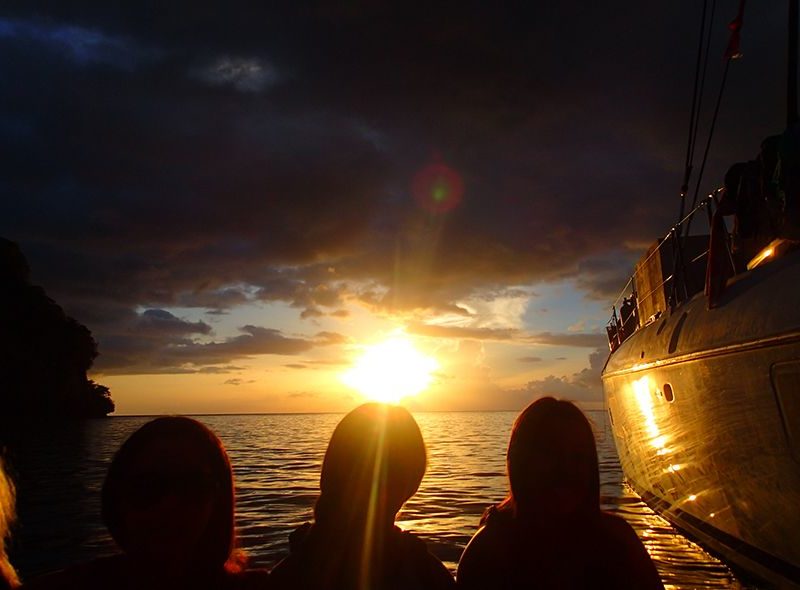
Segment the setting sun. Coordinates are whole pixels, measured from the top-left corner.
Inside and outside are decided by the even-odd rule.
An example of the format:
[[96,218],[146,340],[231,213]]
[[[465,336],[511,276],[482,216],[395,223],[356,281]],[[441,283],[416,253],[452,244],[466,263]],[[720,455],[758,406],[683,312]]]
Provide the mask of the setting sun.
[[432,374],[438,367],[438,361],[419,352],[407,338],[397,337],[369,347],[364,352],[357,360],[352,368],[341,376],[342,382],[358,391],[371,400],[389,403],[397,403],[403,398],[419,393],[429,386],[433,378]]

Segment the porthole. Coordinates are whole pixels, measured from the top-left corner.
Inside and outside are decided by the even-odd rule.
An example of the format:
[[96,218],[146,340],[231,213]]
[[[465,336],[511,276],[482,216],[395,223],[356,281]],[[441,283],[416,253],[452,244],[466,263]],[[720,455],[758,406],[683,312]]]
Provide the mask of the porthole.
[[664,386],[664,392],[663,390],[665,400],[668,402],[673,402],[674,400],[674,393],[672,388],[670,384],[666,383]]

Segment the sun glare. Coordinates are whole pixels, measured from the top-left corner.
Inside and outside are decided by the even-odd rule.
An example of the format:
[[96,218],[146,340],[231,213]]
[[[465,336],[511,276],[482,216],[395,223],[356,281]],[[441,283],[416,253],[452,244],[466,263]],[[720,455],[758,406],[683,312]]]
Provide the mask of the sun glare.
[[358,391],[371,400],[389,403],[397,403],[403,398],[419,393],[429,386],[433,378],[432,374],[438,367],[436,360],[419,352],[407,338],[397,337],[369,347],[364,352],[352,368],[342,375],[342,382]]

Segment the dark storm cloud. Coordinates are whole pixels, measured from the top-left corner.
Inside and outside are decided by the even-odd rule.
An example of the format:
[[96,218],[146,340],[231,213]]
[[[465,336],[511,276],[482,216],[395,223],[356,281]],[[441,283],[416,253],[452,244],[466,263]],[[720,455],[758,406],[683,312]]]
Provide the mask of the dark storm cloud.
[[[148,354],[154,367],[181,367],[180,362],[214,363],[275,348],[295,355],[318,341],[287,338],[261,327],[230,341],[202,344],[172,340],[177,334],[134,340],[122,330],[141,308],[200,307],[219,314],[247,301],[285,301],[307,319],[339,314],[349,297],[381,308],[469,314],[455,302],[479,289],[575,276],[588,294],[608,298],[643,244],[661,235],[676,215],[699,7],[689,0],[657,4],[630,1],[616,6],[548,3],[511,5],[504,10],[368,6],[319,3],[280,7],[231,4],[225,10],[178,2],[154,10],[115,3],[9,3],[0,13],[0,79],[9,81],[0,92],[0,235],[18,241],[30,260],[35,280],[97,334],[104,356],[118,367],[141,366]],[[780,102],[783,13],[766,4],[749,7],[743,34],[744,60],[733,66],[705,185],[716,186],[729,162],[754,156],[762,136],[781,130]],[[434,162],[446,162],[463,180],[464,198],[452,212],[436,215],[417,207],[409,189],[418,170]],[[712,71],[725,42],[724,21],[735,14],[738,2],[720,2]],[[538,335],[534,341],[590,347],[591,335]]]
[[232,372],[241,371],[245,369],[244,367],[233,365],[221,365],[219,366],[209,366],[200,368],[195,372],[202,374],[223,374]]
[[201,321],[195,322],[187,321],[180,319],[168,311],[159,309],[148,309],[143,312],[140,317],[137,328],[141,331],[150,333],[175,335],[198,334],[209,334],[211,331],[211,326]]
[[603,400],[602,386],[600,375],[609,351],[605,347],[596,349],[589,357],[590,366],[583,370],[570,376],[555,376],[551,375],[542,379],[529,382],[520,390],[514,390],[513,394],[521,393],[530,400],[545,396],[551,396],[578,402],[599,402]]
[[201,307],[210,308],[207,313],[217,313],[229,308],[242,304],[247,303],[250,299],[247,294],[240,289],[234,288],[224,288],[216,290],[207,290],[203,289],[192,292],[182,292],[175,297],[174,304],[178,307]]
[[329,369],[333,367],[340,367],[349,365],[352,361],[342,358],[344,359],[318,359],[314,360],[308,359],[303,359],[301,362],[289,363],[283,365],[284,367],[294,369],[311,369],[315,370],[322,369]]
[[607,340],[605,334],[595,333],[556,333],[544,332],[528,336],[525,341],[532,343],[559,346],[583,347],[594,348],[603,346],[607,344]]
[[293,307],[301,309],[300,317],[304,319],[322,317],[328,315],[343,317],[340,310],[329,312],[324,311],[320,308],[332,309],[343,305],[343,298],[348,292],[347,286],[343,284],[325,283],[336,279],[328,271],[320,277],[319,270],[312,267],[301,270],[285,270],[272,277],[266,275],[261,279],[259,288],[254,294],[255,299],[263,301],[285,301]]
[[519,330],[511,329],[475,328],[451,326],[444,326],[415,323],[410,323],[406,328],[407,333],[423,336],[442,338],[471,339],[478,340],[512,340],[514,336],[519,334]]
[[222,383],[225,385],[239,386],[245,384],[255,383],[255,380],[245,380],[238,378],[233,378],[225,381]]
[[538,363],[544,360],[540,357],[536,356],[524,356],[526,357],[521,357],[517,359],[519,362],[528,363]]
[[233,358],[263,354],[296,355],[306,351],[313,347],[313,343],[304,339],[290,338],[283,336],[279,330],[249,325],[240,328],[242,334],[219,342],[186,344],[175,348],[170,351],[168,356],[174,359],[181,359],[185,362],[195,362],[199,360],[206,363],[223,363]]
[[322,317],[326,315],[323,312],[316,308],[307,308],[302,311],[300,315],[301,319],[316,318]]
[[[635,257],[641,255],[645,247],[634,249],[623,250],[619,249],[611,250],[601,256],[591,256],[579,262],[576,280],[576,286],[585,292],[590,297],[605,302],[612,302],[623,290],[633,271],[631,260]],[[651,241],[655,242],[655,238]]]
[[512,341],[545,345],[595,348],[606,343],[606,338],[603,334],[585,333],[558,333],[544,332],[531,334],[517,329],[476,328],[464,327],[432,325],[412,322],[406,325],[406,331],[410,334],[440,338],[451,338],[473,340]]
[[116,334],[100,338],[101,350],[110,350],[100,355],[96,364],[97,370],[102,373],[201,373],[209,365],[220,366],[218,372],[230,372],[237,367],[224,367],[229,361],[260,355],[278,355],[291,356],[298,355],[320,345],[327,345],[335,340],[335,335],[321,333],[314,341],[301,338],[286,337],[278,330],[249,325],[240,328],[240,335],[217,341],[206,342],[176,337],[155,340],[131,334]]

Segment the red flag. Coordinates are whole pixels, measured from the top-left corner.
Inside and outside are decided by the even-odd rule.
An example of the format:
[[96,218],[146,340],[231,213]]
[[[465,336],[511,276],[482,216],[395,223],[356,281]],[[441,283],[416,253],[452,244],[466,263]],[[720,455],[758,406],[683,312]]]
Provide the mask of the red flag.
[[725,52],[724,59],[728,60],[741,58],[742,54],[740,51],[740,35],[743,22],[743,17],[745,2],[745,0],[741,0],[740,3],[738,13],[735,19],[729,23],[728,27],[731,32],[731,34],[728,45]]

